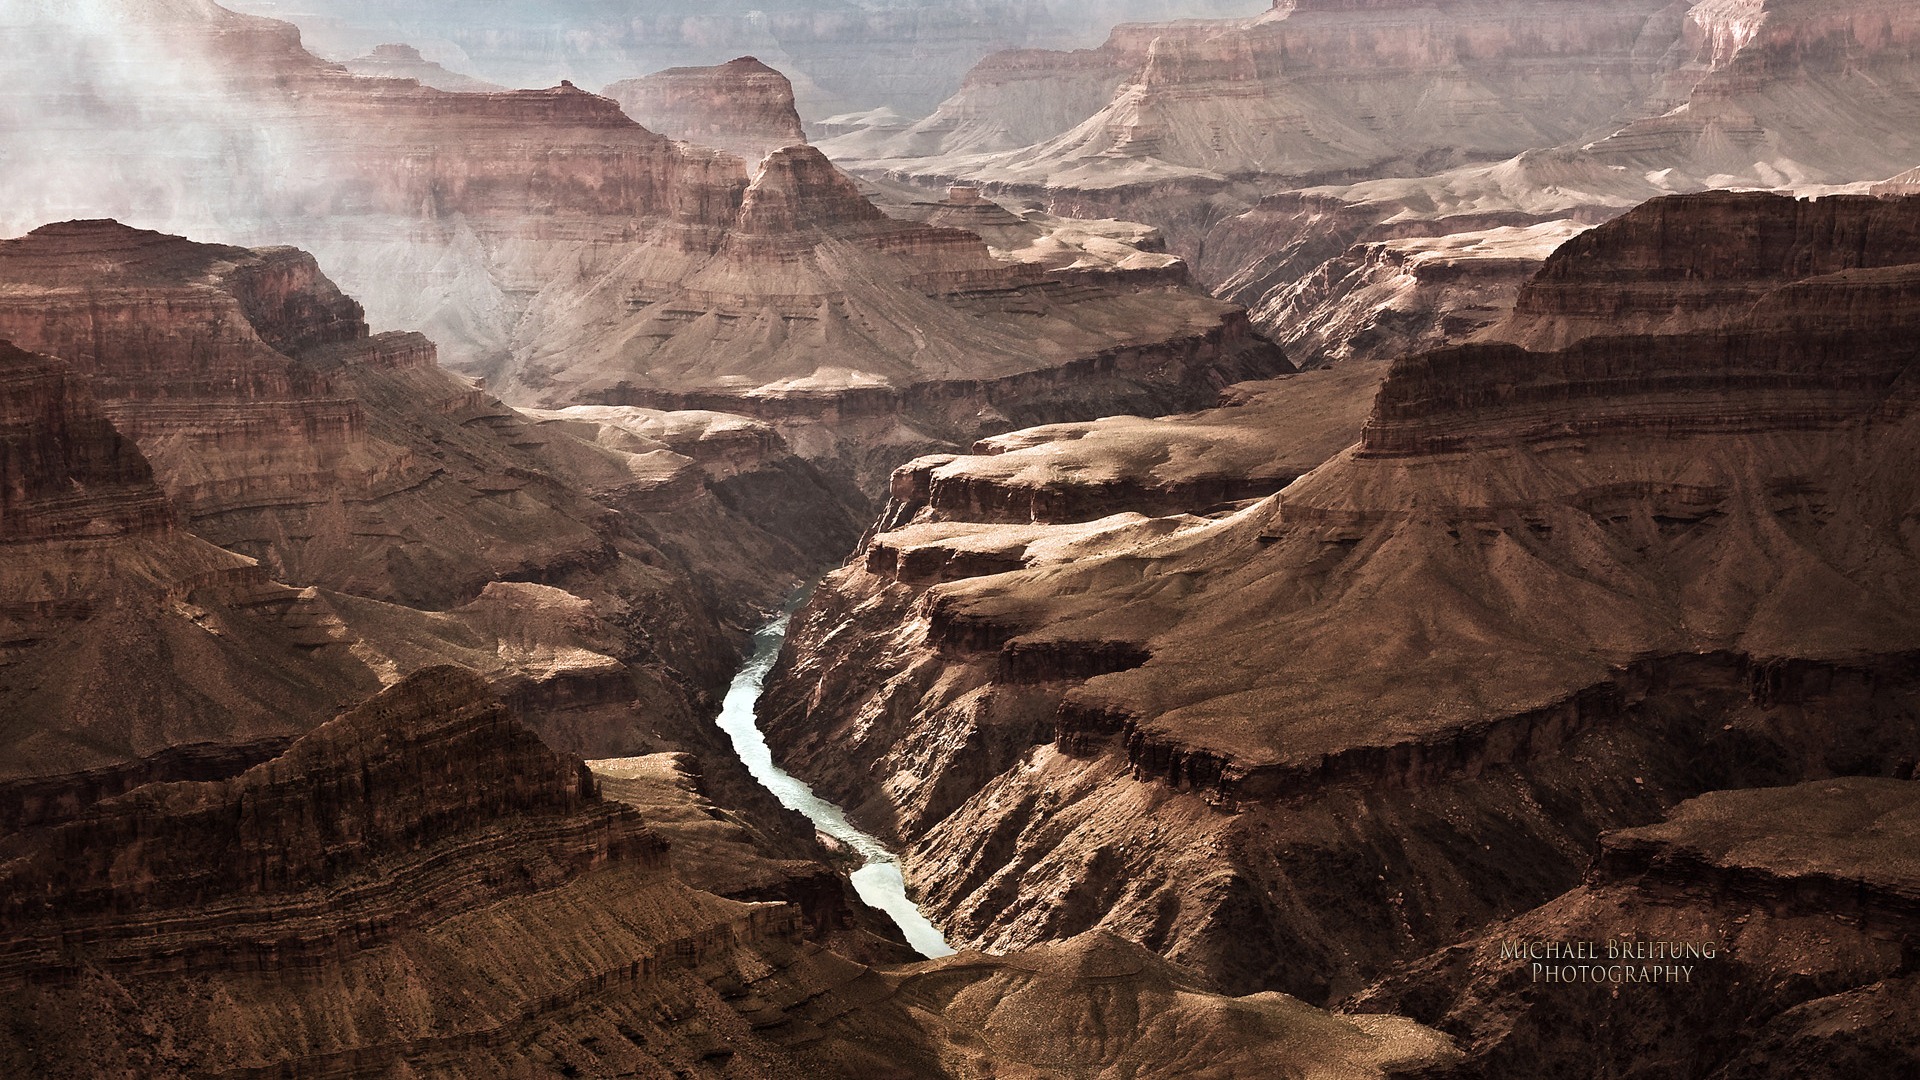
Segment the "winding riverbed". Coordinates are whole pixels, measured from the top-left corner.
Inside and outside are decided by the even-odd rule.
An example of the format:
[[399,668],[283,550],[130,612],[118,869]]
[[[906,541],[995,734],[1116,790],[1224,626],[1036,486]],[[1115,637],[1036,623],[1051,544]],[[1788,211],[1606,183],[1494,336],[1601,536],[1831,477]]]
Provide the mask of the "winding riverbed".
[[850,878],[863,902],[888,914],[899,927],[909,944],[924,956],[935,957],[953,954],[941,932],[923,914],[908,895],[897,858],[879,840],[854,826],[839,807],[817,796],[810,787],[778,766],[756,722],[755,709],[765,676],[771,669],[785,636],[791,613],[784,614],[755,633],[752,651],[730,685],[716,723],[727,734],[748,771],[784,805],[807,816],[818,830],[851,847],[865,860]]

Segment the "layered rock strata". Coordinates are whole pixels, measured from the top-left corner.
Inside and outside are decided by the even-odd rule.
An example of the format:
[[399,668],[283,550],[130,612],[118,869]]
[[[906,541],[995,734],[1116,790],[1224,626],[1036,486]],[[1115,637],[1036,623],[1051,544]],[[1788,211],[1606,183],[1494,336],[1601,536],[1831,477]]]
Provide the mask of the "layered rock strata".
[[[0,334],[65,357],[89,378],[107,416],[143,449],[186,528],[260,564],[255,576],[325,589],[298,602],[316,640],[350,649],[373,669],[401,673],[437,658],[487,670],[563,746],[600,753],[667,748],[640,737],[635,705],[692,730],[706,694],[725,681],[733,644],[725,624],[747,619],[853,537],[845,509],[859,496],[830,486],[764,428],[723,453],[720,437],[608,444],[591,429],[538,424],[435,365],[433,345],[416,334],[370,335],[357,304],[339,292],[303,251],[207,246],[107,222],[57,224],[0,244]],[[709,467],[702,445],[728,460]],[[714,418],[682,418],[699,431]]]
[[442,42],[487,77],[514,86],[546,85],[563,73],[593,86],[676,65],[721,63],[746,52],[760,56],[794,76],[809,120],[887,103],[922,116],[954,90],[970,65],[996,50],[1014,47],[1073,48],[1095,44],[1114,23],[1150,19],[1249,15],[1263,7],[1262,0],[970,0],[958,3],[923,0],[861,0],[847,5],[806,0],[669,0],[638,11],[586,0],[558,5],[457,0],[428,8],[370,7],[341,0],[310,0],[294,6],[277,0],[241,0],[236,8],[297,21],[318,52],[331,56],[358,55],[379,41]]
[[424,86],[449,92],[478,93],[505,91],[506,87],[451,70],[422,56],[418,49],[406,44],[389,43],[376,46],[366,55],[345,61],[343,66],[353,74],[372,77],[412,79]]
[[[940,188],[957,181],[1068,213],[1136,219],[1158,226],[1216,294],[1253,309],[1257,325],[1308,364],[1453,342],[1498,319],[1527,270],[1501,258],[1447,260],[1454,273],[1422,280],[1399,250],[1459,250],[1490,229],[1591,226],[1661,194],[1749,186],[1810,194],[1881,181],[1908,168],[1920,142],[1920,114],[1913,111],[1912,12],[1883,0],[1596,4],[1409,3],[1279,3],[1261,19],[1119,27],[1101,49],[1070,53],[1008,52],[981,62],[960,92],[920,124],[852,126],[822,145],[855,171]],[[1483,310],[1449,327],[1439,313],[1462,302]]]
[[[1785,221],[1845,221],[1809,240],[1800,277],[1763,290],[1744,312],[1690,333],[1592,339],[1549,354],[1493,344],[1423,354],[1393,364],[1356,442],[1269,498],[1204,516],[1127,516],[1124,498],[1102,507],[1115,516],[1074,525],[1008,524],[1044,518],[1022,469],[962,458],[905,472],[897,506],[861,562],[830,577],[801,619],[766,694],[765,725],[792,769],[850,803],[869,827],[913,844],[908,870],[954,937],[1006,947],[1102,926],[1197,966],[1230,987],[1338,997],[1385,967],[1571,888],[1599,832],[1652,820],[1677,801],[1711,788],[1910,769],[1920,732],[1913,685],[1916,627],[1903,602],[1919,570],[1904,536],[1913,479],[1901,463],[1912,431],[1913,266],[1896,247],[1854,256],[1863,223],[1913,211],[1911,204],[1701,196],[1648,205],[1605,235],[1655,237],[1681,220],[1718,223],[1722,254],[1687,278],[1695,248],[1586,244],[1590,301],[1621,303],[1666,274],[1707,288],[1744,281]],[[1116,436],[1152,440],[1153,424],[1108,423]],[[941,500],[941,477],[979,477]],[[1072,462],[1039,431],[1034,446]]]

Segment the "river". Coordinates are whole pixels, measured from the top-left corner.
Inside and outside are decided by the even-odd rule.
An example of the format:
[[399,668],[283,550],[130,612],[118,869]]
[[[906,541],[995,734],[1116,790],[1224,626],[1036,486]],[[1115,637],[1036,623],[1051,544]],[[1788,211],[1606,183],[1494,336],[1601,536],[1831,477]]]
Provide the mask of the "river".
[[752,652],[731,682],[716,723],[730,738],[737,753],[753,777],[777,797],[782,804],[807,816],[819,831],[847,845],[863,858],[863,865],[851,875],[852,884],[863,902],[889,915],[915,950],[929,958],[953,954],[941,931],[926,918],[907,893],[898,858],[876,838],[853,826],[840,807],[816,795],[809,785],[786,772],[776,762],[756,721],[755,710],[764,680],[779,652],[792,614],[786,613],[754,633]]

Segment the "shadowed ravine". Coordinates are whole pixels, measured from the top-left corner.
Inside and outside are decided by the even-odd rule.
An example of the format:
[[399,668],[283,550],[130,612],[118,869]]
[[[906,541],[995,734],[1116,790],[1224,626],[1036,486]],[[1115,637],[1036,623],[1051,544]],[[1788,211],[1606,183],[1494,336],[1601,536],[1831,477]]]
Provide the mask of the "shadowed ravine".
[[912,947],[928,959],[955,952],[907,894],[898,859],[880,841],[851,824],[840,807],[818,797],[810,787],[774,763],[769,746],[756,723],[755,710],[764,679],[778,655],[791,615],[790,610],[755,632],[752,650],[731,683],[715,723],[725,732],[752,776],[789,808],[804,814],[819,830],[854,849],[865,861],[850,877],[861,900],[891,917]]

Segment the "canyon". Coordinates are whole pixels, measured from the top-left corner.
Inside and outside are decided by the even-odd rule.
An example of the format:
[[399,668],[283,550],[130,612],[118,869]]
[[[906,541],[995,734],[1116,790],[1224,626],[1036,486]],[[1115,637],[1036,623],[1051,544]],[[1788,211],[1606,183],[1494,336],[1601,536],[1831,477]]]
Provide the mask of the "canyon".
[[655,5],[642,13],[570,0],[410,9],[364,0],[49,0],[0,8],[0,49],[38,58],[0,86],[0,1073],[40,1076],[1251,1077],[1839,1077],[1911,1073],[1920,746],[1920,374],[1920,194],[1910,12],[1886,0],[1102,0]]

